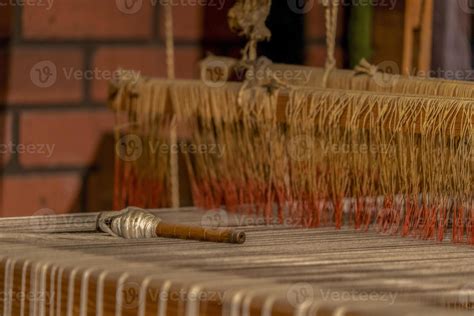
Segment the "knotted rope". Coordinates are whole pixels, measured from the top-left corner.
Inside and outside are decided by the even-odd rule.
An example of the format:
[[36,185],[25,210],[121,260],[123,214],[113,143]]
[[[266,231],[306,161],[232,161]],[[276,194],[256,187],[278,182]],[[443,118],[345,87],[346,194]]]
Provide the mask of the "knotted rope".
[[325,66],[325,71],[322,83],[323,87],[327,87],[327,83],[329,76],[332,71],[336,66],[335,50],[336,46],[337,24],[337,20],[339,4],[339,0],[321,0],[325,8],[326,41],[327,47],[327,54]]
[[242,51],[242,61],[248,65],[253,63],[257,58],[257,44],[261,41],[270,39],[271,33],[265,24],[265,22],[270,12],[272,1],[270,0],[238,0],[228,12],[228,21],[230,29],[240,36],[244,36],[249,40]]
[[246,77],[242,85],[239,90],[237,101],[240,107],[243,105],[245,97],[245,92],[257,87],[266,88],[268,93],[271,95],[276,95],[277,90],[281,88],[290,88],[289,84],[280,79],[271,69],[272,61],[266,57],[262,56],[255,61],[254,65],[247,70]]
[[358,65],[354,68],[355,74],[356,75],[362,74],[366,74],[370,76],[370,77],[374,77],[377,73],[379,70],[377,66],[370,63],[364,58],[363,58]]

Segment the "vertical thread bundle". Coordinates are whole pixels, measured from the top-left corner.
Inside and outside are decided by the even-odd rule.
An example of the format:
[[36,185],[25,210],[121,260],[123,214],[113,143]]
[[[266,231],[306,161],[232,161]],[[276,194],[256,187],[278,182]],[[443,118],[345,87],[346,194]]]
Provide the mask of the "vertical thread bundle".
[[143,207],[157,207],[170,205],[170,190],[168,184],[170,180],[169,167],[170,160],[168,150],[163,151],[161,146],[170,147],[170,142],[169,132],[170,120],[166,114],[167,94],[168,90],[165,82],[157,84],[152,80],[146,80],[135,76],[133,80],[117,87],[113,106],[116,110],[117,116],[117,124],[115,134],[116,141],[114,209],[121,209],[131,205]]
[[[175,81],[172,85],[162,81],[154,81],[149,95],[169,95],[170,107],[177,119],[192,130],[189,142],[197,147],[207,148],[219,146],[224,150],[218,155],[210,150],[195,154],[185,153],[185,159],[196,205],[207,208],[215,208],[224,205],[228,210],[262,216],[269,221],[275,220],[296,226],[313,227],[332,225],[339,228],[346,223],[364,231],[373,226],[381,232],[430,239],[443,240],[449,230],[452,241],[474,243],[473,171],[474,109],[472,102],[466,99],[443,98],[381,94],[372,92],[295,88],[290,91],[285,104],[281,105],[281,97],[277,91],[270,93],[263,86],[246,90],[243,102],[237,102],[239,92],[238,85],[229,84],[219,89],[209,87],[200,82]],[[156,167],[145,160],[139,167],[149,171]]]

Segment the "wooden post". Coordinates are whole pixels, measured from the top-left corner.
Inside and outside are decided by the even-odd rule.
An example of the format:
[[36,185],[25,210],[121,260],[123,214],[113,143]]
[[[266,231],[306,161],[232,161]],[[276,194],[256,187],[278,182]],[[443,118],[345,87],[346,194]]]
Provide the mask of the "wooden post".
[[[427,74],[431,68],[432,36],[433,12],[433,0],[406,0],[405,5],[404,45],[403,50],[402,75],[411,75],[421,73]],[[416,60],[416,70],[414,66]],[[416,73],[412,73],[414,69]]]

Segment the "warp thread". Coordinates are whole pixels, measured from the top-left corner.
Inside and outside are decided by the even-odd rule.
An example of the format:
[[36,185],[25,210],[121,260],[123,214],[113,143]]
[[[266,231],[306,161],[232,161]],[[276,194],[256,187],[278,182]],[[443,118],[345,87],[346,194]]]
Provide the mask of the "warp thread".
[[[173,22],[172,7],[170,3],[165,4],[165,22],[166,44],[166,62],[168,79],[173,80],[175,77],[175,64],[174,41]],[[180,203],[179,182],[179,167],[178,156],[175,152],[170,152],[170,171],[171,203],[172,207],[179,207]],[[170,125],[170,145],[177,145],[177,128],[175,120],[173,119]]]

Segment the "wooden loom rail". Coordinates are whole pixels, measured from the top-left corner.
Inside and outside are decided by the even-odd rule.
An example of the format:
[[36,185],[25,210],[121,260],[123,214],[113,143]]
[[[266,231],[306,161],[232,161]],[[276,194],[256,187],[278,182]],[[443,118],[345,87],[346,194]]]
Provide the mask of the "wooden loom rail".
[[[341,85],[348,89],[356,90],[367,89],[366,85],[370,82],[377,91],[394,91],[398,89],[405,90],[397,85],[404,83],[405,85],[407,81],[427,85],[437,85],[448,84],[473,90],[468,96],[474,98],[474,82],[470,81],[457,81],[440,78],[434,78],[420,77],[413,75],[400,75],[398,67],[395,63],[389,62],[385,62],[377,66],[373,65],[378,70],[383,72],[382,82],[373,79],[373,75],[366,73],[345,69],[336,69],[331,73],[328,83],[328,88],[340,88]],[[292,85],[316,87],[321,87],[323,78],[325,72],[324,68],[299,65],[272,63],[266,67],[260,68],[257,77],[264,77],[268,75],[267,69],[271,71],[276,77],[284,82]],[[239,61],[232,58],[217,56],[211,56],[204,60],[200,66],[201,77],[210,80],[244,81],[245,77],[245,71],[236,66]],[[333,76],[346,79],[345,83],[338,83],[331,80]],[[455,90],[446,96],[457,97],[459,92]],[[420,95],[430,95],[422,90]],[[358,89],[357,81],[361,85]]]
[[[435,103],[438,100],[457,100],[462,103],[462,107],[465,111],[461,111],[442,122],[441,130],[443,130],[449,135],[460,136],[463,123],[470,122],[471,126],[470,131],[474,125],[474,101],[466,98],[453,98],[429,96],[409,95],[393,94],[381,92],[361,91],[313,88],[298,86],[298,89],[309,92],[308,98],[311,98],[311,91],[318,91],[322,93],[361,96],[359,95],[374,96],[385,96],[387,100],[394,102],[404,98],[413,100],[415,102],[422,102],[425,100],[434,100]],[[385,117],[384,120],[386,122],[384,127],[389,130],[397,129],[401,131],[409,131],[417,133],[423,133],[423,129],[420,118],[426,115],[426,111],[422,108],[414,126],[402,125],[395,126],[394,123],[390,124],[390,118],[393,118],[394,112],[391,112],[392,117]],[[283,123],[287,122],[287,107],[289,103],[289,89],[282,89],[279,94],[277,102],[277,109],[276,117],[278,122]],[[176,80],[170,81],[159,79],[153,79],[159,84],[166,83],[180,85],[202,85],[203,88],[207,88],[203,82],[198,80]],[[347,110],[340,115],[339,125],[349,127],[350,123],[350,114]],[[230,89],[237,92],[241,88],[241,83],[233,82],[227,82],[224,86],[218,89]],[[358,128],[369,128],[373,125],[367,120],[361,121],[351,127]],[[378,117],[379,107],[372,107],[363,114],[371,114],[367,116]],[[172,108],[169,96],[168,98],[167,105],[167,112],[172,113]],[[470,115],[470,119],[465,116]],[[114,110],[119,111],[116,107]]]

